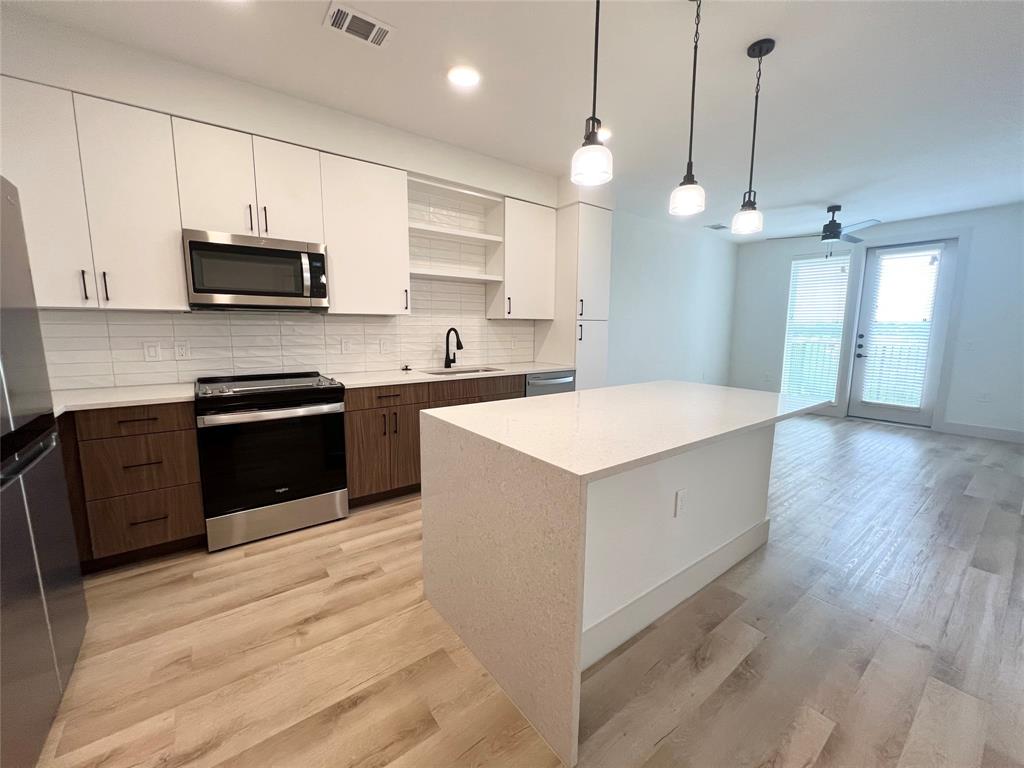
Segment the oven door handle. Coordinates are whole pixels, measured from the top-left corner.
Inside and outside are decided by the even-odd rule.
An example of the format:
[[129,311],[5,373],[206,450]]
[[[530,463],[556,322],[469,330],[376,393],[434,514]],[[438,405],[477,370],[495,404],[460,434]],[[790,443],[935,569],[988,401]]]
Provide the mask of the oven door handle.
[[196,424],[198,428],[277,420],[340,413],[344,412],[344,403],[328,403],[291,408],[243,412],[237,413],[204,415],[196,417]]
[[310,297],[311,291],[311,277],[308,253],[300,253],[303,284],[303,297]]

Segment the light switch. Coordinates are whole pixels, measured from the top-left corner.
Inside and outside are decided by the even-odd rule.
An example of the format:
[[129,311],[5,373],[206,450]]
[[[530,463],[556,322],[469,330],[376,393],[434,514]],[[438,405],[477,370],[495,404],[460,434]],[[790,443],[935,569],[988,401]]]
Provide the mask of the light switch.
[[684,488],[676,491],[673,517],[678,518],[685,510],[685,496],[686,492]]
[[161,352],[159,342],[155,341],[143,341],[144,360],[147,362],[155,362],[161,360]]

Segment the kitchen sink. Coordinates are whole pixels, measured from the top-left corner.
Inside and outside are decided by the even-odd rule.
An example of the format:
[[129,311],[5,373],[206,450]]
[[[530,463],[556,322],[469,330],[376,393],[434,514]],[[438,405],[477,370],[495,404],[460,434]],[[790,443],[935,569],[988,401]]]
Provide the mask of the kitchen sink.
[[473,368],[453,367],[451,368],[425,369],[421,372],[433,375],[452,376],[462,374],[493,372],[499,372],[503,369],[490,367],[477,367]]

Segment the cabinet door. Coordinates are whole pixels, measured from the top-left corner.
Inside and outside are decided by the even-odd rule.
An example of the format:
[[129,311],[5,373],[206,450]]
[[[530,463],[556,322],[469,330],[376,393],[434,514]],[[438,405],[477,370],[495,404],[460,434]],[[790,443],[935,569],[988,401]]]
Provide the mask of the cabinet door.
[[321,154],[325,242],[327,246],[330,313],[377,314],[389,315],[408,314],[410,307],[410,280],[408,210],[408,181],[406,172],[328,154]]
[[315,150],[259,137],[253,137],[257,198],[259,209],[259,229],[261,234],[271,238],[320,243],[324,242],[324,236],[319,153]]
[[91,238],[101,307],[112,308],[162,310],[187,310],[187,301],[174,154],[170,117],[151,111],[75,94],[74,99]]
[[553,319],[555,298],[556,210],[544,206],[505,198],[504,270],[505,306],[506,317],[516,319]]
[[576,390],[601,387],[606,386],[608,358],[608,321],[590,321],[584,320],[576,322]]
[[256,188],[253,158],[252,137],[248,134],[172,117],[172,122],[182,227],[187,228],[235,234],[256,234]]
[[578,290],[576,312],[579,317],[586,320],[608,320],[612,243],[612,211],[580,203],[579,220],[578,270],[577,283]]
[[67,91],[4,77],[1,84],[3,101],[0,158],[2,174],[18,188],[37,305],[50,307],[97,307],[98,303],[88,225],[72,94]]
[[400,488],[420,483],[420,443],[419,412],[424,405],[408,405],[392,409],[392,488]]
[[348,488],[350,499],[386,491],[391,488],[391,459],[390,455],[392,427],[391,416],[393,409],[381,408],[345,413],[345,424]]

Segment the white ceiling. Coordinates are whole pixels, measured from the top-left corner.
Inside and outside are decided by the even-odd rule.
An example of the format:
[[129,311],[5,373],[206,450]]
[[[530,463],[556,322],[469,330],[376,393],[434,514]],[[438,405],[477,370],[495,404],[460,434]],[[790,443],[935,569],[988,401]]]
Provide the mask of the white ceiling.
[[[754,185],[767,222],[764,236],[799,234],[820,228],[827,203],[843,203],[846,224],[871,217],[889,221],[1024,200],[1024,2],[736,2],[711,0],[704,3],[698,82],[695,173],[708,192],[708,210],[689,224],[728,223],[746,187],[754,66],[744,53],[749,42],[768,35],[777,39],[777,50],[765,60]],[[280,2],[116,2],[35,0],[8,4],[111,39],[546,172],[564,176],[589,111],[593,5],[588,2],[394,2],[355,0],[350,4],[396,28],[383,49],[375,49],[321,26],[329,0]],[[666,217],[667,196],[683,172],[694,10],[691,2],[619,2],[604,3],[598,114],[612,130],[618,206],[650,217]],[[455,63],[473,63],[483,74],[481,89],[470,95],[453,93],[444,77]]]

